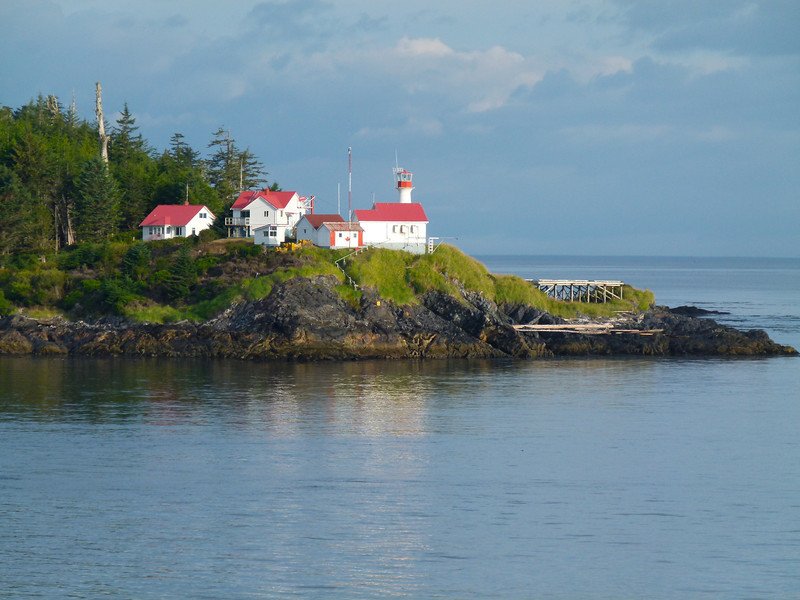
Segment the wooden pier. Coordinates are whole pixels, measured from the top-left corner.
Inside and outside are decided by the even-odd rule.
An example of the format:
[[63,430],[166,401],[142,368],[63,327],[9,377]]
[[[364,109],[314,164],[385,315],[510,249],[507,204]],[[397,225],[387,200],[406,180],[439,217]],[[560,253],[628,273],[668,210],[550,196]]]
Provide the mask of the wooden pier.
[[641,336],[652,336],[658,333],[663,333],[664,329],[636,329],[621,327],[616,323],[610,322],[604,323],[568,323],[547,325],[539,324],[529,324],[513,325],[514,329],[521,332],[564,333],[591,335],[628,334],[633,334]]
[[566,280],[544,279],[526,279],[553,299],[564,301],[573,301],[591,303],[604,303],[616,299],[621,301],[624,282],[613,280]]

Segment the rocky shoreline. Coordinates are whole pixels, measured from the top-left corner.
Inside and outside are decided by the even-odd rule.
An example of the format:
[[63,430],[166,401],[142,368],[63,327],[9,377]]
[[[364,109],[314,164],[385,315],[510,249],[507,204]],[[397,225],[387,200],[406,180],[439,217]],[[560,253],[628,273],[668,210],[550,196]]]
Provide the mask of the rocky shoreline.
[[793,348],[775,343],[761,330],[740,331],[706,318],[700,318],[659,306],[639,315],[622,315],[614,321],[614,330],[603,334],[565,332],[559,328],[525,331],[520,325],[559,325],[567,322],[528,306],[497,305],[478,294],[464,291],[460,298],[437,292],[427,292],[416,305],[398,306],[383,300],[374,292],[365,289],[358,307],[347,303],[336,291],[336,278],[324,277],[295,278],[278,285],[265,300],[236,304],[215,319],[199,324],[184,322],[163,325],[132,323],[119,318],[104,318],[91,322],[56,319],[39,320],[17,315],[0,318],[0,354],[12,355],[141,356],[225,358],[268,360],[346,360],[380,358],[489,358],[502,357],[529,358],[560,356],[617,355],[661,356],[746,356],[797,355]]

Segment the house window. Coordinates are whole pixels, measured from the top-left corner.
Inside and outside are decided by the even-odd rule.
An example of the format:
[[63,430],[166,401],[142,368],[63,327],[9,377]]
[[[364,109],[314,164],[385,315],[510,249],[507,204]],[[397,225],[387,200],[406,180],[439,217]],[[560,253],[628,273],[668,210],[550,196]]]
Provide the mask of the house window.
[[171,233],[171,226],[167,226],[166,228],[166,232],[167,234]]
[[266,211],[264,211],[264,217],[267,217],[268,216],[268,212]]
[[401,225],[400,228],[400,233],[406,233],[406,227],[405,225]]
[[207,213],[201,212],[199,213],[199,217],[203,219],[207,218]]
[[343,233],[339,232],[338,235],[339,238],[342,238],[343,237]]
[[397,233],[398,229],[398,227],[397,225],[393,225],[392,227],[392,231],[393,233]]
[[269,236],[272,237],[277,237],[277,230],[270,230],[269,232]]
[[192,235],[196,235],[196,229],[194,228],[192,228]]
[[417,226],[413,225],[410,226],[410,231],[411,233],[415,233],[417,228]]

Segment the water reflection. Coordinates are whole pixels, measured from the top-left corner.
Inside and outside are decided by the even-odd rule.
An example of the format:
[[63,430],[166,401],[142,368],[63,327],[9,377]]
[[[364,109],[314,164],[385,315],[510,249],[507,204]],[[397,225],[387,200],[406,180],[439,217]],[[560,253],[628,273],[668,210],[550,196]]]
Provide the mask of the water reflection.
[[[331,363],[261,363],[230,361],[192,361],[156,359],[4,358],[0,362],[0,420],[26,419],[99,423],[121,423],[133,420],[156,426],[200,426],[263,431],[276,436],[325,435],[369,437],[416,436],[477,426],[469,413],[499,403],[550,405],[591,405],[595,402],[636,403],[642,391],[649,392],[671,383],[663,377],[670,360],[656,368],[656,360],[607,359],[522,361],[374,361]],[[635,379],[637,396],[626,395],[626,382]]]

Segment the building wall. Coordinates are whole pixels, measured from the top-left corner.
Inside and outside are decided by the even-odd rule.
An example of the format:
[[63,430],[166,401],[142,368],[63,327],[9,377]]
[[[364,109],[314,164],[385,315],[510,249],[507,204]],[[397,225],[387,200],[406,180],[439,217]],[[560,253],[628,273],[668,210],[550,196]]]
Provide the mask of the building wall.
[[319,233],[320,243],[315,245],[332,248],[358,248],[362,246],[363,233],[356,231],[331,231],[323,225],[319,229]]
[[[277,225],[273,227],[264,227],[259,229],[254,232],[254,243],[258,245],[277,246],[286,240],[288,228],[284,225]],[[269,234],[274,231],[275,236]]]
[[359,223],[364,230],[363,240],[364,244],[396,249],[402,249],[412,252],[425,253],[427,241],[427,224],[418,222],[372,221],[363,221]]

